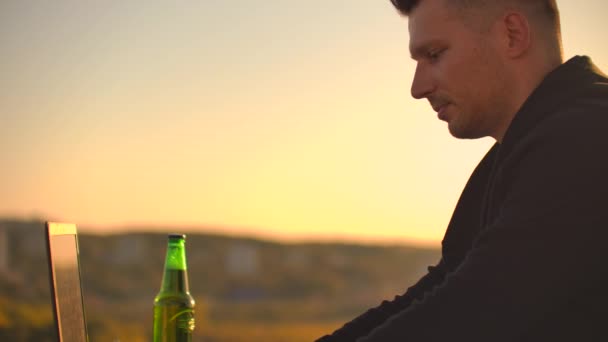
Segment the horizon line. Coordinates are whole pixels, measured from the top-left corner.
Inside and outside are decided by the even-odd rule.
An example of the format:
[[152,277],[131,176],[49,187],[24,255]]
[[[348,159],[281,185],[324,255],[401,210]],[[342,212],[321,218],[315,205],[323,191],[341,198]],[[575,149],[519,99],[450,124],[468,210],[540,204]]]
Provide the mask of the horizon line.
[[119,233],[158,233],[162,232],[171,233],[175,232],[208,234],[241,238],[248,238],[283,243],[313,243],[336,244],[348,244],[386,246],[409,246],[436,249],[441,247],[441,240],[423,239],[397,235],[385,235],[381,236],[365,235],[358,235],[343,233],[321,234],[299,233],[281,233],[268,229],[235,225],[201,223],[133,222],[110,223],[104,224],[85,222],[80,223],[55,217],[44,217],[40,215],[23,216],[11,215],[0,215],[0,221],[12,220],[28,222],[37,221],[71,222],[76,224],[79,232],[96,235],[111,235]]

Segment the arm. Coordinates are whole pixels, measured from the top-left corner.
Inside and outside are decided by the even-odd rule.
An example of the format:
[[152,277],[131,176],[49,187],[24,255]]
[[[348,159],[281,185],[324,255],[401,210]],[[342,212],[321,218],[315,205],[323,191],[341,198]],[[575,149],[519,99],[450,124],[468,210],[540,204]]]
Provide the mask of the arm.
[[441,260],[438,265],[428,267],[428,273],[418,281],[415,285],[411,287],[402,295],[398,295],[391,301],[384,301],[377,307],[369,310],[330,335],[326,335],[316,341],[318,342],[350,342],[367,335],[375,328],[383,323],[390,317],[402,311],[410,305],[414,299],[421,299],[425,292],[429,291],[434,287],[442,282],[446,272],[444,263]]
[[421,300],[426,293],[443,283],[446,274],[454,270],[462,261],[466,253],[471,247],[473,237],[479,229],[480,206],[497,149],[495,145],[476,168],[468,182],[459,200],[443,241],[442,258],[438,264],[428,268],[428,274],[423,277],[403,295],[397,296],[391,301],[385,301],[379,306],[369,310],[330,335],[326,335],[316,342],[351,342],[370,333],[374,329],[396,314],[408,308],[414,300]]
[[[518,341],[549,316],[568,314],[562,303],[577,301],[577,297],[588,292],[589,284],[600,283],[605,275],[597,271],[605,267],[608,213],[605,203],[608,196],[608,147],[601,131],[605,125],[596,123],[595,127],[569,122],[567,128],[550,130],[513,153],[504,163],[493,194],[500,197],[499,208],[494,219],[475,241],[471,250],[458,268],[446,276],[444,283],[387,321],[359,342],[401,342],[405,341],[428,342],[451,341],[484,342]],[[562,329],[559,325],[551,329]]]

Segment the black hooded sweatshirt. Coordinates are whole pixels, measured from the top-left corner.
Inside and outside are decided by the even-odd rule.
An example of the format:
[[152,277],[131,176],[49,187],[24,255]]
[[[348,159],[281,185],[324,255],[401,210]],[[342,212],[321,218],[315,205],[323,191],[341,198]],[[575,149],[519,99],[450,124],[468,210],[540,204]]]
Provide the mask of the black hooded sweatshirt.
[[501,143],[493,146],[474,171],[461,195],[442,242],[442,259],[429,272],[403,294],[368,311],[332,334],[321,338],[317,342],[541,342],[608,341],[608,181],[608,78],[596,68],[588,57],[576,56],[549,74],[529,97],[513,119]]

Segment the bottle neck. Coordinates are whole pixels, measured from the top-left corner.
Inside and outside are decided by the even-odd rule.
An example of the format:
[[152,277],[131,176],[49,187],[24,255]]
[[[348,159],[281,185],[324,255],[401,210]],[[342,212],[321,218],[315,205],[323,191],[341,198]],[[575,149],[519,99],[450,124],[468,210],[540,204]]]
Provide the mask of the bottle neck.
[[185,252],[185,240],[182,238],[170,238],[167,246],[167,250],[164,271],[161,288],[161,292],[189,292],[186,257]]

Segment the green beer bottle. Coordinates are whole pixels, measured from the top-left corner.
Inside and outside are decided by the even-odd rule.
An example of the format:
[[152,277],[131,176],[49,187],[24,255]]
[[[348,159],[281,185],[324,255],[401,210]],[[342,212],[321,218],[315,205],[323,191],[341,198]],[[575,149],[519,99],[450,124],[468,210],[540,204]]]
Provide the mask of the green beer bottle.
[[193,331],[195,326],[194,311],[195,302],[189,291],[185,250],[185,235],[179,234],[170,234],[168,238],[168,243],[163,277],[160,291],[154,301],[154,315],[153,342],[191,342]]

